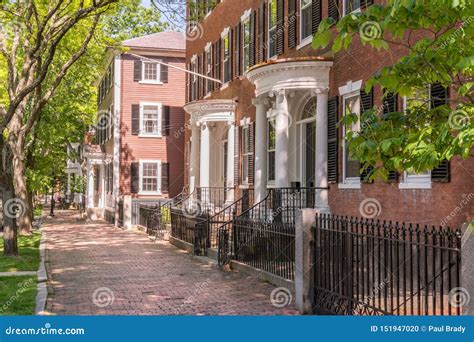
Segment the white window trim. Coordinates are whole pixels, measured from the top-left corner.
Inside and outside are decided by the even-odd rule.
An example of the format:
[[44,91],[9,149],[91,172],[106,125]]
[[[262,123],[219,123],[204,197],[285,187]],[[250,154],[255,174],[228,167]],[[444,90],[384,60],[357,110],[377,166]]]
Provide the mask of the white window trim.
[[[152,84],[157,85],[164,84],[162,83],[160,78],[161,76],[161,64],[159,63],[148,61],[141,60],[142,70],[142,79],[138,82],[141,84]],[[157,66],[157,79],[155,80],[146,80],[144,79],[145,75],[145,65],[148,64],[156,64]]]
[[[432,187],[431,171],[426,174],[410,174],[404,170],[402,180],[399,184],[399,189],[403,190],[412,189],[431,189]],[[407,98],[405,95],[403,98],[403,109],[406,113],[407,105]],[[429,88],[427,92],[428,94],[428,104],[431,104],[430,97],[430,93]]]
[[[297,47],[295,48],[298,50],[312,43],[313,39],[313,35],[311,35],[303,39],[301,39],[302,35],[303,21],[301,18],[303,18],[302,13],[303,13],[302,2],[304,0],[299,0],[299,19],[300,17],[299,24],[299,39],[300,41]],[[312,3],[311,2],[309,6],[310,8],[312,7]],[[315,0],[311,0],[313,1]]]
[[[139,195],[162,195],[161,186],[161,160],[149,160],[145,159],[143,160],[139,160]],[[143,182],[143,164],[145,163],[153,163],[157,164],[157,185],[158,191],[143,191],[143,186],[142,188]]]
[[357,13],[361,12],[361,7],[358,8],[354,10],[349,13],[346,13],[346,0],[343,0],[343,12],[342,10],[343,15],[341,16],[345,16],[353,13]]
[[[346,177],[346,143],[345,139],[346,133],[346,128],[344,124],[342,127],[342,133],[343,145],[342,143],[343,150],[342,157],[343,155],[342,172],[343,170],[342,179],[342,183],[338,183],[338,188],[343,189],[361,189],[361,181],[360,177]],[[343,116],[345,113],[345,101],[349,98],[357,96],[360,98],[360,93],[360,89],[357,89],[343,95],[342,103],[343,109]],[[360,116],[360,107],[359,109],[359,118]],[[360,100],[359,98],[359,104]]]
[[241,141],[242,145],[242,183],[241,185],[245,186],[249,186],[249,181],[250,175],[247,175],[247,179],[244,179],[243,177],[243,173],[244,165],[248,171],[248,167],[249,166],[244,164],[244,155],[250,156],[251,154],[252,153],[245,154],[244,151],[243,144],[245,140],[244,137],[244,130],[248,130],[249,134],[249,138],[248,141],[250,138],[250,125],[249,118],[245,118],[249,120],[242,120],[241,122],[242,124],[242,121],[246,121],[246,123],[241,126],[242,133],[242,137]]
[[[139,137],[144,138],[161,138],[162,136],[162,103],[158,102],[140,102],[140,124]],[[144,133],[143,122],[143,110],[144,106],[158,106],[158,133],[156,134],[150,134]]]
[[250,8],[248,9],[247,9],[241,17],[241,19],[240,19],[242,23],[250,19],[251,13],[252,13],[252,9]]

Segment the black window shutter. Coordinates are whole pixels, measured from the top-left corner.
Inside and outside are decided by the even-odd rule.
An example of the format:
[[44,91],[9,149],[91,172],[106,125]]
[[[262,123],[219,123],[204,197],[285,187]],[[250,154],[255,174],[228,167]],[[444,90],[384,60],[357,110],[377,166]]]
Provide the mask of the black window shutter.
[[168,193],[169,191],[169,163],[162,163],[161,166],[161,192],[164,193]]
[[339,18],[339,11],[338,0],[328,0],[328,18],[332,18],[335,22],[337,22]]
[[289,0],[288,3],[288,48],[292,49],[296,47],[297,45],[297,29],[298,25],[297,20],[297,13],[296,8],[297,10],[296,0]]
[[255,123],[251,123],[249,126],[249,150],[250,154],[249,155],[248,170],[248,174],[249,184],[253,184],[254,182],[254,151],[255,131]]
[[320,22],[321,24],[322,18],[322,6],[321,1],[323,0],[313,0],[312,3],[312,32],[313,34],[317,32]]
[[369,93],[364,92],[366,91],[362,89],[360,92],[361,102],[361,114],[365,111],[370,109],[373,108],[373,87]]
[[430,85],[430,94],[431,104],[432,108],[434,108],[447,104],[448,96],[448,88],[446,88],[437,83]]
[[266,58],[267,45],[265,39],[266,7],[266,3],[262,2],[258,10],[258,45],[257,64],[264,62]]
[[388,182],[393,183],[398,182],[399,174],[397,171],[389,171],[388,178]]
[[138,162],[135,162],[131,163],[131,170],[130,172],[131,178],[130,182],[131,186],[131,193],[133,194],[137,194],[139,191],[139,184],[140,180],[139,169],[139,164]]
[[132,135],[139,135],[140,131],[140,105],[136,104],[133,104],[132,107]]
[[[370,92],[368,93],[367,94],[363,88],[360,92],[360,96],[361,100],[360,101],[361,105],[360,112],[361,114],[365,111],[370,109],[373,108],[373,87]],[[368,176],[369,177],[372,173],[373,171],[373,167],[369,165],[365,166],[366,165],[361,164],[361,181],[365,182],[369,182]]]
[[276,37],[270,37],[270,39],[276,39],[276,51],[277,55],[283,54],[284,52],[284,1],[282,0],[277,0],[277,24]]
[[235,73],[237,77],[242,75],[242,62],[241,58],[242,52],[241,53],[242,45],[242,27],[240,22],[235,28],[234,30],[235,34],[235,48],[234,53],[235,69]]
[[163,106],[162,109],[162,135],[165,136],[169,136],[171,127],[170,118],[170,106]]
[[338,127],[337,128],[338,120],[338,98],[334,97],[328,101],[328,182],[333,183],[337,183],[338,179],[338,154],[339,150]]
[[141,60],[135,60],[134,63],[134,81],[137,82],[142,80],[142,64]]
[[447,160],[445,160],[441,162],[439,166],[433,169],[431,173],[431,177],[433,182],[437,182],[446,183],[450,182],[450,162]]
[[239,143],[240,127],[235,125],[234,130],[234,180],[234,184],[236,187],[239,183],[240,167],[240,147]]
[[[222,39],[220,39],[217,41],[216,48],[216,78],[222,81],[221,63],[222,49]],[[220,84],[216,84],[216,87],[219,88],[220,86]]]
[[[200,76],[197,81],[198,90],[197,91],[197,95],[198,98],[199,100],[202,96],[202,88],[201,83],[202,79]],[[200,74],[202,74],[202,58],[200,54],[197,58],[197,72]]]
[[251,15],[250,16],[250,45],[249,43],[250,54],[249,67],[255,66],[256,62],[256,16],[255,11],[252,11]]
[[229,41],[229,52],[228,50],[229,56],[229,61],[228,65],[229,71],[229,81],[233,80],[234,76],[234,72],[233,68],[234,62],[234,41],[235,43],[234,36],[234,30],[232,27],[229,31],[228,37]]
[[373,172],[374,169],[373,166],[368,165],[366,166],[363,164],[361,164],[361,169],[362,169],[360,177],[362,182],[369,183],[369,182],[372,183],[373,181],[369,179],[369,178]]
[[165,65],[161,64],[160,67],[160,81],[163,83],[168,83],[168,76],[169,70],[168,65]]

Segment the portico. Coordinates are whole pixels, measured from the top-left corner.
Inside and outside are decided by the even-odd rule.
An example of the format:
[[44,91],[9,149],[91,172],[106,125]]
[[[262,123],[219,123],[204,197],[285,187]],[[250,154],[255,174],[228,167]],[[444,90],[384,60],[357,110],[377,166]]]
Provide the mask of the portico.
[[269,188],[308,187],[316,187],[316,207],[325,210],[329,210],[327,184],[327,114],[329,79],[329,71],[332,65],[331,61],[320,58],[306,58],[280,60],[254,67],[247,72],[247,77],[256,87],[254,103],[256,107],[255,180],[255,202],[262,200]]
[[236,103],[232,100],[207,100],[192,102],[186,105],[184,109],[191,117],[189,123],[192,132],[191,141],[189,188],[190,193],[199,193],[203,196],[199,200],[214,202],[213,205],[221,206],[234,200],[234,165],[235,129],[234,125]]

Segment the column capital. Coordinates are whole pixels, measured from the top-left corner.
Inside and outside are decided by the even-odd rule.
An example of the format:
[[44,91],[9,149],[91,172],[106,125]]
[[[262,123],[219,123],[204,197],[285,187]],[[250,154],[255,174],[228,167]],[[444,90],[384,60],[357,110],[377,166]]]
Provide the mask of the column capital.
[[256,97],[252,99],[252,103],[255,107],[256,106],[262,105],[267,107],[270,106],[271,102],[268,96],[264,95],[260,95],[259,97]]
[[235,121],[231,120],[227,121],[226,123],[229,128],[233,128],[231,127],[235,126]]
[[329,88],[327,87],[322,87],[320,88],[315,88],[311,89],[311,93],[313,96],[322,95],[322,94],[327,95],[329,92]]

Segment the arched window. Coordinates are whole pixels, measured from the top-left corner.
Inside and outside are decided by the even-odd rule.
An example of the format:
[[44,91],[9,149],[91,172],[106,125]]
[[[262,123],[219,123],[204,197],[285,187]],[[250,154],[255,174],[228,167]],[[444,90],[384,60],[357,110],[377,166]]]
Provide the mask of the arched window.
[[301,120],[309,119],[314,118],[316,117],[317,99],[317,97],[313,97],[307,102],[304,108],[303,112],[301,116]]

